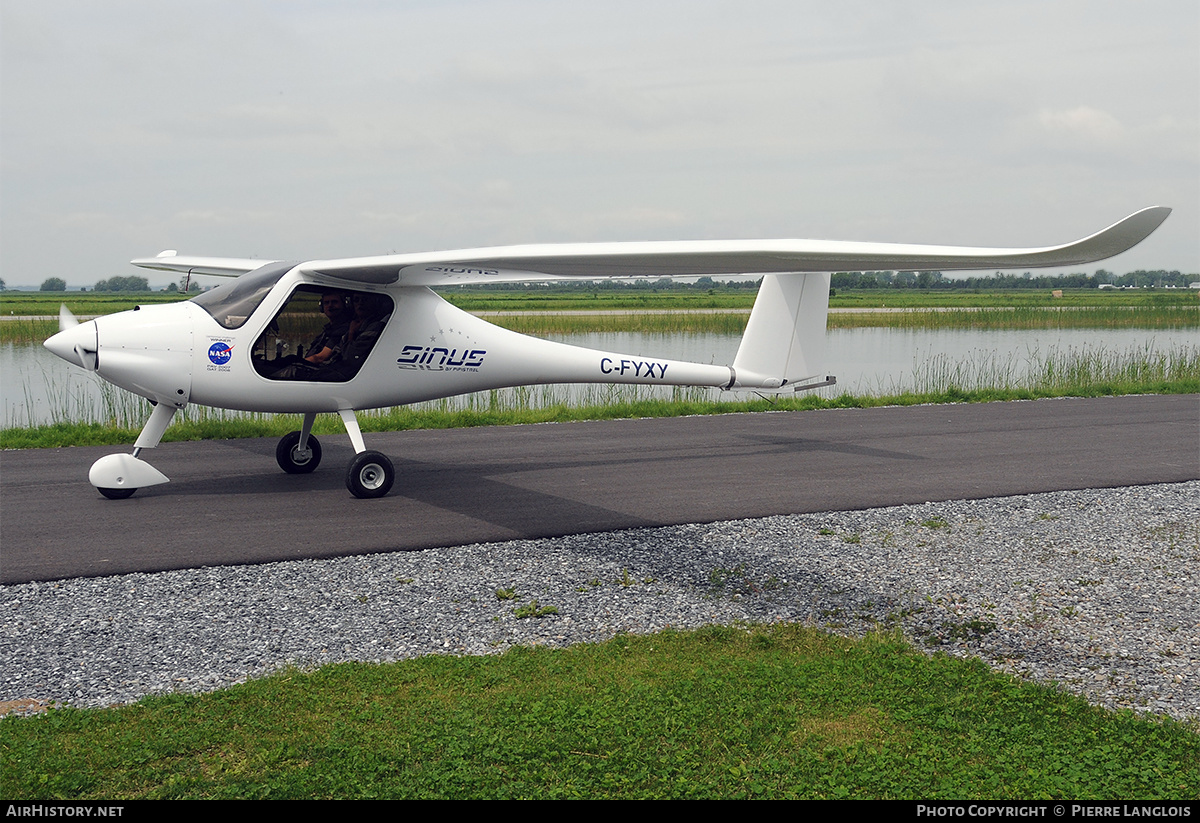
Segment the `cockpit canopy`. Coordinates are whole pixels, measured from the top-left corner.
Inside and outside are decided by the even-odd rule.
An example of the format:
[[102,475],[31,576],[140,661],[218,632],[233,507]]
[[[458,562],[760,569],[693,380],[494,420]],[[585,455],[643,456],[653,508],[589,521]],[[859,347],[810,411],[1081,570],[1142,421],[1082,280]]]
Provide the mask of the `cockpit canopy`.
[[200,306],[227,330],[240,328],[281,278],[299,264],[295,260],[267,264],[260,268],[242,275],[232,282],[219,286],[192,298],[191,302]]

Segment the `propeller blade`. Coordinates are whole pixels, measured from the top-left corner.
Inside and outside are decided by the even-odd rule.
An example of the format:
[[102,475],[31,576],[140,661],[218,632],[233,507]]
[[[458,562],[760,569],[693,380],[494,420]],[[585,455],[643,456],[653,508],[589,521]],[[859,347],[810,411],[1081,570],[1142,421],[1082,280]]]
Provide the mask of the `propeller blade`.
[[70,310],[64,304],[60,304],[59,321],[59,328],[60,332],[72,327],[79,325],[79,322]]
[[77,344],[73,349],[79,360],[81,366],[88,371],[96,371],[98,367],[98,352],[94,350],[88,349],[81,345]]

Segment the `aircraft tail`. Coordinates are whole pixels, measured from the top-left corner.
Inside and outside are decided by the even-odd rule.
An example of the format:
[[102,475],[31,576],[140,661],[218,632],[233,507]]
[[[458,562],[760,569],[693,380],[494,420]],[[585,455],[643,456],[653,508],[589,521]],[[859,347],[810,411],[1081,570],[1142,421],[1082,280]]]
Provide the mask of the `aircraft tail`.
[[733,365],[735,376],[730,388],[779,388],[824,375],[825,336],[831,275],[825,273],[765,274]]

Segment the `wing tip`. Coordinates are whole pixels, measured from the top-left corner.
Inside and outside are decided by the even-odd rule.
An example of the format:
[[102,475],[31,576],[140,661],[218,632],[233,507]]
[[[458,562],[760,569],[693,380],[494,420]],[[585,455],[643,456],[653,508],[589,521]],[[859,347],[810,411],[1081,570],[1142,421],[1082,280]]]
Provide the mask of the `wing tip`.
[[1148,223],[1152,221],[1155,228],[1168,218],[1174,209],[1170,207],[1158,205],[1142,209],[1132,215],[1126,219],[1141,218]]
[[1111,239],[1113,246],[1121,246],[1120,251],[1111,253],[1115,254],[1129,249],[1140,243],[1156,230],[1172,212],[1172,208],[1164,206],[1152,206],[1137,211],[1093,236],[1098,239],[1102,237]]

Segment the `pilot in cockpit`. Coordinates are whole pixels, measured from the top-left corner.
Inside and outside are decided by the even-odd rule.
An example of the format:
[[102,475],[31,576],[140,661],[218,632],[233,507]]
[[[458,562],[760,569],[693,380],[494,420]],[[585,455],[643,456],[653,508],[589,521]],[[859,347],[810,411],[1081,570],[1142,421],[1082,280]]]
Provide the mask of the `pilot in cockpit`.
[[330,290],[322,293],[320,306],[322,312],[328,321],[306,350],[307,354],[302,357],[294,355],[279,359],[272,364],[278,367],[269,375],[273,379],[312,379],[313,370],[319,368],[333,357],[342,339],[348,331],[353,318],[347,294],[339,290]]

